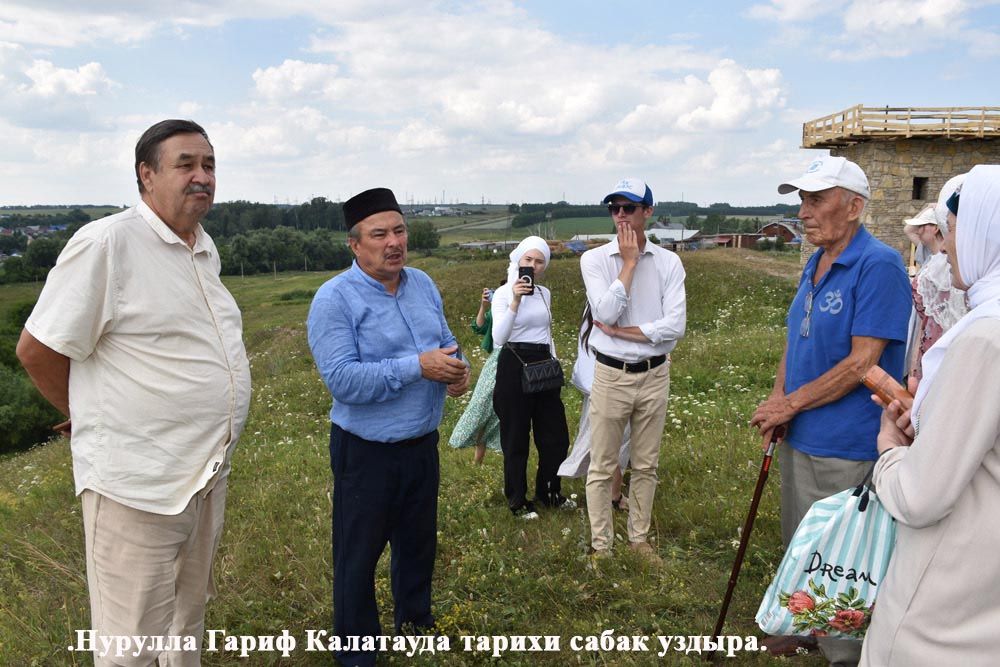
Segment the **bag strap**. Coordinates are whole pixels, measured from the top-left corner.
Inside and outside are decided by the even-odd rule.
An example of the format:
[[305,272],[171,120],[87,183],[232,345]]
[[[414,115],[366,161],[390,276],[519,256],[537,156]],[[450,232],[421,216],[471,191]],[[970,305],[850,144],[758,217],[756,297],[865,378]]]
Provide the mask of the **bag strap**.
[[505,348],[509,350],[518,360],[522,365],[526,367],[528,365],[527,364],[513,348],[509,346],[505,346]]
[[861,497],[858,506],[858,511],[863,512],[866,510],[869,503],[871,490],[870,489],[870,483],[872,479],[875,465],[873,464],[861,482],[860,482],[851,495],[855,497]]

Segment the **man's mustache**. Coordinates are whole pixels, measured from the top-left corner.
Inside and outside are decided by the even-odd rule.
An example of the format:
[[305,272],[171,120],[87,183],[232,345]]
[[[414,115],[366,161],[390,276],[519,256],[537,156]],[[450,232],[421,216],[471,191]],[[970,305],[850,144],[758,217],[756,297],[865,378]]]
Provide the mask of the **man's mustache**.
[[185,189],[185,194],[189,194],[202,193],[212,194],[212,190],[210,186],[198,184],[192,184]]

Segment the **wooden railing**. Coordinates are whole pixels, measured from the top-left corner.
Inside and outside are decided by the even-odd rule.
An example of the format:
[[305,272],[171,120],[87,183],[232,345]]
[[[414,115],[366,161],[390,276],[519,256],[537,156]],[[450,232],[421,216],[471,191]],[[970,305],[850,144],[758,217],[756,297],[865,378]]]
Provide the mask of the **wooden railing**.
[[897,137],[943,137],[957,139],[1000,137],[1000,107],[898,108],[885,107],[875,108],[858,105],[843,111],[804,123],[802,148],[846,145],[878,138]]

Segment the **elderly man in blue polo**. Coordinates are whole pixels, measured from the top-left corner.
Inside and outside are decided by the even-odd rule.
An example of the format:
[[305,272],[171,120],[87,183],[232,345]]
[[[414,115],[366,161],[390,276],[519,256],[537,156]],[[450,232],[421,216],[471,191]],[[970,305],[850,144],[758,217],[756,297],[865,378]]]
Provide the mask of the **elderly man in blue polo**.
[[[870,194],[868,179],[859,166],[842,157],[826,156],[813,161],[801,177],[778,186],[780,195],[798,191],[801,201],[799,213],[807,240],[819,248],[806,265],[787,317],[787,340],[770,396],[756,408],[750,423],[758,428],[766,446],[775,427],[787,424],[789,429],[778,451],[781,464],[781,527],[785,547],[813,502],[860,483],[877,457],[876,445],[881,409],[870,400],[870,393],[858,380],[876,362],[896,379],[902,378],[911,297],[907,277],[900,254],[872,236],[860,221]],[[860,641],[820,639],[819,646],[831,663],[847,665],[858,662]],[[772,638],[764,643],[773,653],[793,652],[803,638]]]

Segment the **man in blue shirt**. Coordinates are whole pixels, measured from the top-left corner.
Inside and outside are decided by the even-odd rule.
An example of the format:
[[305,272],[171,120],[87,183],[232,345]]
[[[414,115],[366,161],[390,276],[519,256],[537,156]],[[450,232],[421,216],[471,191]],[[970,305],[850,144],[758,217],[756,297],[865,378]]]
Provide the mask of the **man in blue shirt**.
[[[873,237],[859,221],[870,194],[867,178],[859,166],[841,157],[827,156],[814,161],[801,178],[779,185],[781,195],[799,190],[801,205],[799,213],[808,240],[819,248],[807,263],[787,318],[787,342],[770,396],[758,406],[750,422],[763,434],[765,446],[777,426],[787,424],[789,429],[778,451],[781,464],[781,524],[783,541],[787,547],[801,519],[815,501],[860,483],[877,457],[876,447],[881,411],[870,399],[871,392],[858,382],[866,370],[876,363],[899,380],[902,376],[911,299],[909,283],[899,253]],[[820,647],[831,663],[856,664],[860,651],[860,642],[820,640]]]
[[436,547],[439,471],[437,442],[445,395],[458,396],[468,390],[468,365],[456,355],[459,348],[445,320],[441,298],[431,278],[418,269],[406,268],[407,227],[393,193],[385,187],[365,191],[343,203],[343,209],[355,262],[349,269],[325,283],[316,293],[307,321],[308,341],[319,371],[332,395],[330,450],[333,478],[334,632],[346,646],[348,637],[363,638],[336,655],[343,666],[375,665],[374,643],[362,639],[381,635],[374,586],[375,567],[387,541],[391,546],[391,579],[395,606],[394,625],[396,634],[418,634],[432,627],[431,584]]

